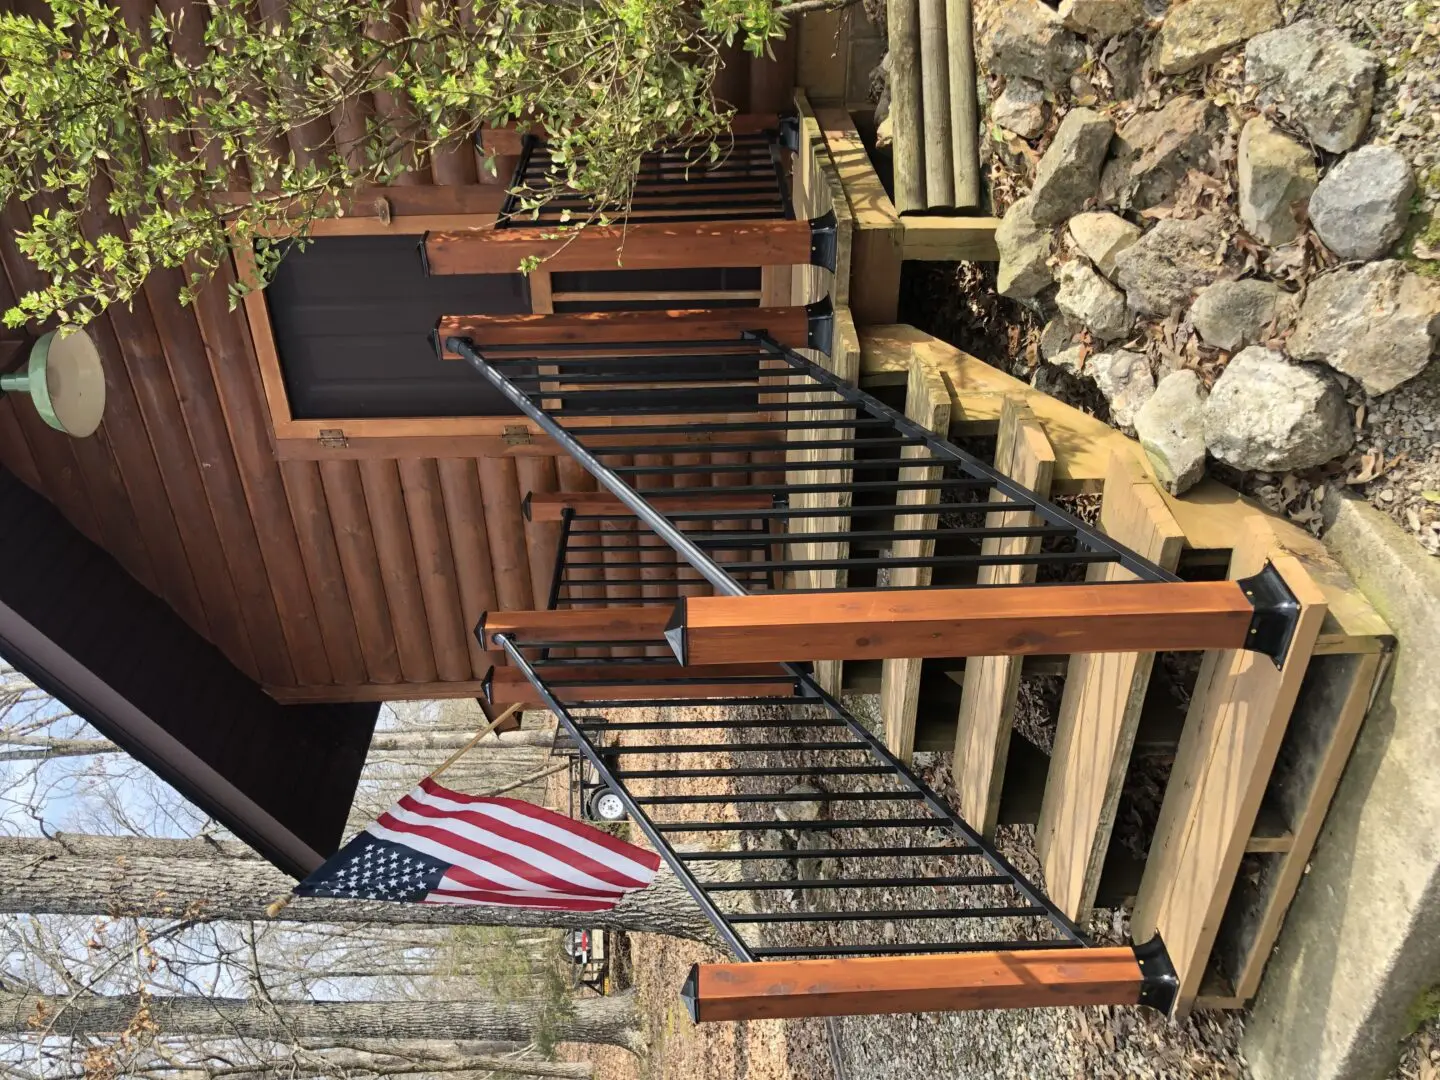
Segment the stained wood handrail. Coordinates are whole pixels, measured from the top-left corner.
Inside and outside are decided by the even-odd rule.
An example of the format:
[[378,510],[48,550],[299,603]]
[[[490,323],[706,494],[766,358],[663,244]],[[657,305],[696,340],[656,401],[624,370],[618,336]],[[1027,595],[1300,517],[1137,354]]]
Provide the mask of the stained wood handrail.
[[1147,980],[1135,950],[1127,946],[843,958],[695,965],[681,995],[696,1022],[893,1013],[1094,1005],[1140,1005]]
[[703,663],[1049,654],[1053,653],[1199,650],[1246,647],[1254,609],[1239,582],[1221,581],[1082,585],[1053,585],[900,591],[844,591],[814,594],[771,594],[680,598],[665,635],[682,663]]

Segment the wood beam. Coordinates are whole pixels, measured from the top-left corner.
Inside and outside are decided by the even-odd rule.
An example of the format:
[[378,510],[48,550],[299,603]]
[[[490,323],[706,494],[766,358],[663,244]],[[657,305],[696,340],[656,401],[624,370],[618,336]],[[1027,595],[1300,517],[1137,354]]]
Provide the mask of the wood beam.
[[[713,697],[758,697],[787,696],[794,693],[796,680],[777,665],[678,666],[663,660],[654,664],[604,664],[567,666],[552,679],[546,672],[546,683],[565,703],[613,699],[671,699]],[[515,667],[496,667],[487,684],[491,706],[498,709],[514,703],[541,708],[544,704],[531,682]],[[751,677],[767,681],[736,683],[723,681],[738,677]],[[699,680],[683,683],[657,680]],[[593,685],[601,680],[608,685]]]
[[695,965],[681,993],[696,1022],[874,1014],[1095,1005],[1132,1005],[1140,1003],[1146,979],[1135,950],[1127,946],[824,959]]
[[620,226],[592,226],[558,235],[553,227],[520,227],[434,232],[425,237],[423,248],[428,274],[513,274],[526,257],[537,256],[550,272],[575,271],[670,269],[702,266],[714,269],[782,265],[808,265],[811,261],[812,229],[807,220],[739,220],[667,223],[650,222]]
[[1244,647],[1254,609],[1237,581],[878,591],[845,591],[819,594],[681,598],[664,633],[681,663],[738,663],[760,661],[1019,655],[1080,652],[1173,651]]
[[[632,511],[609,492],[591,491],[583,492],[531,493],[522,507],[530,521],[559,521],[567,509],[580,514],[632,515]],[[768,495],[722,494],[701,497],[654,495],[646,492],[646,500],[661,513],[697,511],[735,511],[737,518],[744,519],[744,511],[768,511],[774,507],[774,498]]]
[[[808,348],[810,317],[804,306],[643,311],[608,311],[560,314],[490,316],[474,315],[449,315],[441,317],[436,330],[442,347],[450,336],[468,337],[480,348],[501,345],[552,345],[576,343],[595,345],[623,345],[646,342],[689,340],[734,339],[738,346],[741,333],[748,330],[764,330],[782,344],[794,348]],[[458,359],[458,354],[446,350],[441,354],[445,359]],[[555,355],[574,355],[573,349]],[[538,350],[536,356],[548,355]]]
[[631,606],[529,611],[513,610],[486,613],[475,630],[486,651],[504,652],[494,639],[497,634],[510,635],[520,647],[542,641],[565,642],[604,642],[646,640],[660,642],[670,611],[665,605]]

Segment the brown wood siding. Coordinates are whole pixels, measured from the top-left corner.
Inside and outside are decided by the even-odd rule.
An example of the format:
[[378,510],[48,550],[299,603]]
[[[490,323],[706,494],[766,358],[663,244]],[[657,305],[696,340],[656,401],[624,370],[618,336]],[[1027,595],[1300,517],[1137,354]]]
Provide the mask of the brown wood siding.
[[[45,426],[27,400],[0,398],[0,463],[30,488],[45,496],[79,532],[109,552],[130,576],[158,597],[247,676],[274,689],[305,688],[309,700],[345,699],[344,687],[394,686],[394,698],[429,695],[437,683],[477,680],[498,657],[482,652],[469,632],[483,611],[543,608],[552,576],[556,525],[524,522],[519,503],[529,491],[589,491],[595,484],[574,463],[519,447],[494,448],[494,456],[465,456],[439,439],[396,442],[393,454],[348,461],[345,448],[280,463],[248,323],[226,300],[233,273],[227,266],[189,308],[178,304],[179,271],[156,271],[131,311],[113,310],[91,327],[105,362],[108,402],[104,423],[94,437],[76,441]],[[0,306],[44,283],[13,242],[35,208],[12,202],[0,211]],[[405,179],[409,185],[493,184],[471,151],[459,151]],[[756,75],[749,57],[737,56],[728,77],[742,112],[793,80],[783,71]],[[364,101],[291,141],[354,137],[366,110],[393,104]],[[676,595],[673,570],[642,586],[644,594]],[[127,19],[148,18],[151,0],[126,0]],[[708,455],[695,453],[693,482],[709,483]],[[189,17],[186,27],[195,38],[202,24]],[[500,160],[503,182],[514,163]],[[616,595],[641,591],[620,585]]]

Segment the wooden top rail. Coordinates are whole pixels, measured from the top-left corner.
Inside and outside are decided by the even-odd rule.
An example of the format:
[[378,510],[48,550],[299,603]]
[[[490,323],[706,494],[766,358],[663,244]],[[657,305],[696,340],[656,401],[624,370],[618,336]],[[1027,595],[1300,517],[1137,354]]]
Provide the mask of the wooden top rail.
[[1134,950],[1126,946],[867,957],[695,965],[681,995],[696,1022],[871,1014],[1094,1005],[1132,1005],[1140,1003],[1145,977]]
[[[662,661],[655,664],[606,664],[601,660],[592,665],[568,665],[561,671],[541,670],[554,694],[564,702],[618,699],[688,699],[712,697],[776,697],[794,694],[796,679],[777,665],[711,665],[684,667]],[[544,704],[537,690],[517,668],[495,668],[488,684],[490,706],[497,710],[514,703],[537,707]],[[739,683],[726,681],[740,677],[770,680]],[[605,681],[610,685],[572,685]],[[686,682],[658,681],[678,679],[695,680]]]
[[806,220],[729,220],[723,221],[644,223],[628,225],[592,226],[558,235],[554,227],[520,227],[434,232],[425,236],[422,250],[427,274],[514,274],[527,256],[539,257],[549,272],[576,271],[666,269],[701,267],[716,269],[810,264],[812,257],[812,228]]
[[651,641],[663,643],[663,631],[672,611],[664,605],[576,609],[488,612],[482,615],[475,632],[483,648],[489,651],[504,651],[493,639],[496,634],[507,634],[521,647],[537,642],[581,642]]
[[[581,514],[633,515],[632,511],[609,492],[594,491],[590,492],[535,492],[528,494],[521,507],[528,520],[535,522],[561,521],[566,510]],[[767,495],[723,495],[696,497],[655,495],[647,491],[644,495],[650,504],[663,513],[690,511],[737,511],[736,517],[743,517],[743,511],[763,511],[773,508],[774,498]]]
[[[738,346],[742,331],[763,329],[783,345],[795,348],[807,347],[810,317],[804,307],[777,307],[585,312],[569,314],[481,315],[443,315],[436,330],[444,359],[458,359],[458,355],[443,348],[450,336],[468,337],[481,349],[491,345],[537,345],[537,356],[543,353],[539,346],[575,343],[601,345],[646,342],[679,342],[703,340],[734,340]],[[555,351],[554,356],[580,355],[573,350]]]
[[1051,654],[1055,653],[1201,650],[1244,647],[1254,609],[1237,582],[1222,581],[875,591],[680,598],[665,636],[682,663],[715,663]]

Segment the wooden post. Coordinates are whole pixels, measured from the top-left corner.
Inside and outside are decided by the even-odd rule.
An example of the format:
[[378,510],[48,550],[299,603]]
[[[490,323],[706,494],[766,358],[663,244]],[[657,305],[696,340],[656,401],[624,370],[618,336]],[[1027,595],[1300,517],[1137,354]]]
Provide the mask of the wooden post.
[[1096,1005],[1140,1005],[1148,975],[1133,947],[1103,947],[867,957],[695,965],[681,995],[696,1022],[875,1014]]
[[[892,752],[908,762],[914,747],[923,659],[906,657],[883,660],[881,687],[881,714],[886,744]],[[951,401],[943,377],[913,356],[909,368],[905,406],[906,416],[944,438],[948,432],[951,415]],[[890,585],[896,588],[929,587],[932,577],[931,567],[901,566],[891,571]],[[891,554],[897,558],[922,558],[934,555],[934,539],[903,539],[895,542]],[[893,526],[898,531],[936,530],[938,513],[898,515]],[[942,501],[941,489],[908,489],[897,492],[896,501],[898,505],[925,505]],[[897,476],[900,481],[939,480],[943,475],[943,466],[903,467]],[[929,458],[932,454],[927,446],[906,446],[902,457]]]
[[423,242],[426,274],[516,274],[523,258],[538,256],[550,272],[573,271],[668,269],[695,267],[723,268],[813,264],[811,222],[799,220],[747,220],[663,223],[650,222],[621,226],[594,225],[558,235],[554,227],[512,227],[427,233]]
[[[1080,653],[1070,657],[1036,839],[1049,896],[1064,913],[1081,924],[1087,922],[1095,900],[1153,666],[1154,653]],[[1166,569],[1174,571],[1184,545],[1184,535],[1157,490],[1129,455],[1114,454],[1104,488],[1099,524],[1107,535]],[[1113,564],[1091,568],[1087,579],[1095,582],[1132,580],[1129,572]]]
[[[973,656],[965,665],[955,741],[956,783],[962,815],[984,835],[992,835],[998,820],[1002,786],[1006,769],[1021,675],[1021,659],[1013,655]],[[1030,406],[1018,399],[1008,399],[1003,403],[995,462],[997,470],[1042,497],[1049,497],[1056,456]],[[1036,580],[1036,565],[1012,562],[979,567],[976,584],[984,588],[1026,585]],[[1039,537],[986,538],[981,545],[982,555],[1015,557],[1040,551]],[[1037,525],[1041,522],[1029,511],[988,513],[985,526],[996,529]],[[1004,502],[1004,494],[992,488],[991,500]]]
[[664,631],[681,663],[733,663],[835,659],[1067,654],[1078,651],[1171,651],[1244,648],[1254,608],[1237,581],[1099,585],[1050,585],[898,591],[847,591],[813,594],[763,594],[740,597],[693,597],[680,599]]
[[504,652],[494,641],[495,634],[510,635],[520,646],[540,641],[567,642],[580,641],[603,642],[640,640],[661,640],[669,612],[664,605],[547,610],[487,612],[476,627],[476,634],[486,651]]
[[924,127],[921,93],[921,60],[918,0],[886,0],[886,17],[890,51],[889,75],[893,133],[894,201],[899,213],[924,209],[926,205]]
[[946,0],[948,40],[950,130],[953,148],[954,207],[964,209],[977,208],[981,201],[978,119],[972,0]]
[[921,54],[922,101],[925,175],[925,204],[927,208],[951,208],[955,202],[950,76],[949,43],[947,24],[946,0],[919,0],[918,11]]
[[[777,665],[680,666],[661,660],[654,664],[568,665],[547,682],[558,698],[566,702],[618,699],[671,699],[709,697],[758,697],[791,696],[795,691],[795,679]],[[489,702],[494,709],[514,703],[539,707],[544,705],[533,685],[517,668],[495,668],[488,681]],[[727,681],[739,678],[752,678],[756,680],[742,683]],[[573,685],[601,682],[608,685]],[[672,680],[695,680],[681,683]]]

